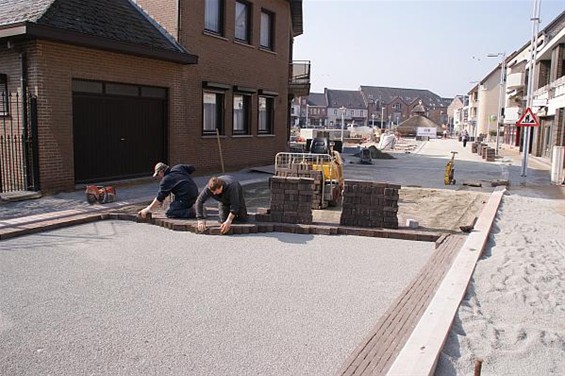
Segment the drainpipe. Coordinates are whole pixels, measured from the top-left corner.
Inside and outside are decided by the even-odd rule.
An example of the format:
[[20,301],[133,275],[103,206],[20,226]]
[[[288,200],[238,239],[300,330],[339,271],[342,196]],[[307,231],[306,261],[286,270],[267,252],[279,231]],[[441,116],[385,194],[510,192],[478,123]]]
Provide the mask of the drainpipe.
[[25,52],[19,52],[20,68],[20,77],[22,93],[22,116],[23,130],[22,134],[24,138],[24,142],[22,142],[24,160],[25,170],[26,184],[26,188],[29,189],[33,185],[30,167],[28,144],[27,140],[29,135],[28,122],[28,109],[27,86],[27,57]]
[[177,42],[182,45],[181,40],[182,16],[182,9],[181,0],[177,0],[176,4],[177,6]]

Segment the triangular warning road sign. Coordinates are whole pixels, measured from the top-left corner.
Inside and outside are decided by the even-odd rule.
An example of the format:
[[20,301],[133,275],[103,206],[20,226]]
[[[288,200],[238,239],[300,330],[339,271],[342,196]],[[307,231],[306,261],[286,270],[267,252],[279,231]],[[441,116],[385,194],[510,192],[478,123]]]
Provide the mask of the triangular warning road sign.
[[537,118],[533,113],[531,109],[531,108],[528,107],[524,113],[520,118],[516,124],[518,126],[540,126],[540,124]]

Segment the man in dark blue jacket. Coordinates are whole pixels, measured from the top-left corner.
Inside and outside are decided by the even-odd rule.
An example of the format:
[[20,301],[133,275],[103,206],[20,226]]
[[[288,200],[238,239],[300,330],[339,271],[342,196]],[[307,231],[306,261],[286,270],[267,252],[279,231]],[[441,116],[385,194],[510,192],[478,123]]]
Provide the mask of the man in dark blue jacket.
[[205,213],[203,205],[210,197],[219,202],[219,220],[221,224],[220,230],[223,235],[228,232],[233,221],[237,219],[237,221],[243,222],[247,221],[248,216],[241,184],[231,176],[225,175],[224,176],[212,177],[209,181],[206,188],[202,190],[196,202],[196,217],[198,221],[197,227],[199,232],[203,232],[206,228]]
[[137,213],[143,218],[158,206],[162,205],[164,199],[172,193],[174,198],[165,214],[170,218],[195,218],[195,211],[193,206],[198,196],[198,188],[191,176],[195,169],[192,165],[180,164],[170,167],[162,162],[160,162],[155,165],[153,177],[158,177],[161,179],[158,193],[155,199],[145,208]]

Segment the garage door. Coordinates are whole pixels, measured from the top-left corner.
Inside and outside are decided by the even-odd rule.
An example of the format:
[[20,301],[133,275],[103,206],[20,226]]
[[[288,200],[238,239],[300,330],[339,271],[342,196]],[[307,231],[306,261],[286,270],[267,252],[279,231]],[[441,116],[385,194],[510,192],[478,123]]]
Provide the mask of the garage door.
[[73,126],[75,183],[85,183],[147,176],[156,162],[162,160],[166,161],[166,134],[167,108],[166,89],[108,83],[74,80],[73,85]]

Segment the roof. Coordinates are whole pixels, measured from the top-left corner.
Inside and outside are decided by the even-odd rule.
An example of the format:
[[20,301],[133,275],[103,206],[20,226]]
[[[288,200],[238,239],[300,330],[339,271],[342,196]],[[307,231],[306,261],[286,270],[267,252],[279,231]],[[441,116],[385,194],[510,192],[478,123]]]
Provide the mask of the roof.
[[38,18],[40,18],[55,0],[37,0],[33,1],[25,0],[0,0],[0,26],[20,23],[28,21],[31,22],[36,22]]
[[185,64],[197,62],[197,56],[191,54],[185,49],[153,19],[131,0],[0,0],[0,37],[23,36],[41,39],[47,39],[89,47],[156,58]]
[[364,109],[367,107],[364,99],[360,91],[356,90],[355,91],[345,90],[325,89],[326,96],[327,102],[327,106],[331,108],[338,108],[343,106],[347,108],[354,109]]
[[365,98],[376,100],[376,101],[381,100],[385,103],[389,103],[398,98],[402,99],[405,103],[410,104],[417,100],[421,100],[423,105],[427,108],[434,107],[448,107],[452,100],[452,98],[443,98],[436,94],[426,89],[412,89],[385,87],[361,86],[361,90]]
[[326,107],[327,107],[326,98],[325,94],[323,93],[310,93],[308,97],[307,98],[307,103],[309,106]]

